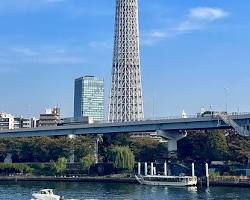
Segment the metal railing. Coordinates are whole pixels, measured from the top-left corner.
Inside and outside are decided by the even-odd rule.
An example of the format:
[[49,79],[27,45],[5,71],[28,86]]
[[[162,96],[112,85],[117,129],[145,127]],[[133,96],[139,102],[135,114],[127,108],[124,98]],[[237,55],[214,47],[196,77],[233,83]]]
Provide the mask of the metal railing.
[[217,113],[218,117],[228,125],[232,127],[239,135],[246,137],[250,137],[250,131],[246,129],[246,128],[239,125],[232,119],[231,118],[232,115],[228,115],[223,113],[218,113],[218,115]]
[[[141,122],[145,121],[162,120],[170,120],[193,119],[208,117],[215,117],[219,114],[224,113],[222,112],[214,112],[210,115],[205,115],[198,113],[195,115],[187,115],[187,117],[183,118],[185,117],[179,116],[169,116],[163,117],[165,116],[159,117],[150,117],[146,118]],[[234,116],[250,115],[250,112],[234,112],[230,113],[227,113],[226,116],[232,116],[236,117]],[[100,122],[101,123],[112,123],[107,120],[102,120],[104,121]]]

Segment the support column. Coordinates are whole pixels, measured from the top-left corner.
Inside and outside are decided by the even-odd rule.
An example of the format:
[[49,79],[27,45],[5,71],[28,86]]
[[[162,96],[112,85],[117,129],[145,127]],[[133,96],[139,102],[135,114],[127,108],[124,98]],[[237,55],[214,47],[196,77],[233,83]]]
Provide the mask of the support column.
[[164,165],[164,176],[167,176],[168,175],[167,170],[167,162],[165,162]]
[[138,175],[141,175],[141,164],[142,163],[138,162]]
[[195,167],[193,162],[192,164],[192,177],[196,176],[195,175]]
[[70,138],[70,154],[69,161],[67,161],[71,164],[74,164],[75,162],[75,156],[74,151],[75,153],[74,145],[74,141],[76,137],[76,136],[77,135],[72,134],[68,135],[69,140]]
[[154,165],[152,161],[151,163],[151,176],[155,175],[154,174]]
[[154,169],[154,175],[157,175],[157,171],[155,166],[153,169]]
[[209,179],[209,167],[207,162],[205,165],[206,177],[207,188],[208,187],[210,186]]
[[147,163],[146,161],[144,167],[144,173],[146,177],[148,173],[148,168]]
[[95,154],[94,152],[95,160],[96,165],[99,161],[99,156],[97,155],[99,155],[98,151],[99,153],[99,138],[100,140],[99,136],[100,137],[99,135],[95,136],[94,141],[95,139],[94,144]]
[[172,158],[177,158],[177,142],[182,139],[186,137],[187,136],[187,132],[185,131],[169,131],[159,130],[158,129],[157,134],[160,136],[168,140],[168,149],[169,157]]
[[7,155],[4,160],[4,164],[5,163],[9,164],[12,163],[12,154],[11,153],[7,153]]

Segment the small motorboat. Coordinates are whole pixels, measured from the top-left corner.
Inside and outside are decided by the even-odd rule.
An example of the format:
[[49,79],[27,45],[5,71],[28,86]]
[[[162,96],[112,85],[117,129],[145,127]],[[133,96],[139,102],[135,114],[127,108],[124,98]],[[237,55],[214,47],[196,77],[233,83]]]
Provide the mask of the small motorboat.
[[57,195],[56,196],[53,192],[53,189],[43,189],[39,191],[40,192],[34,193],[32,195],[32,199],[30,200],[64,200],[64,197]]

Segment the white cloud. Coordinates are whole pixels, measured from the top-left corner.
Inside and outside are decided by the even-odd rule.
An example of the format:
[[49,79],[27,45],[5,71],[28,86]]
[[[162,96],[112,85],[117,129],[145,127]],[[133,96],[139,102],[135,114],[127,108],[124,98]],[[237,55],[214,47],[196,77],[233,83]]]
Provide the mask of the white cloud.
[[166,32],[157,30],[156,31],[152,31],[148,33],[143,34],[142,38],[143,36],[142,44],[144,44],[150,46],[152,45],[157,41],[165,39],[169,37],[171,37],[171,36],[168,31],[164,31]]
[[106,49],[112,49],[112,42],[100,41],[93,41],[89,43],[89,47],[95,49],[101,50]]
[[7,64],[33,64],[62,65],[82,64],[86,63],[86,59],[83,57],[83,53],[80,51],[74,51],[70,49],[72,48],[54,47],[46,47],[42,46],[44,47],[29,48],[31,47],[1,47],[0,50],[0,66],[3,66]]
[[26,56],[33,56],[38,55],[38,52],[35,51],[29,48],[22,48],[14,47],[9,50],[12,50],[14,52],[19,53]]
[[192,31],[199,30],[203,29],[207,24],[220,19],[224,18],[228,16],[228,13],[222,9],[218,8],[200,7],[196,8],[194,8],[190,10],[188,17],[185,21],[181,22],[177,28],[177,31],[182,32]]
[[190,32],[203,30],[208,24],[218,20],[226,17],[229,15],[227,12],[220,8],[204,7],[197,7],[199,8],[194,8],[190,9],[190,10],[186,18],[186,19],[179,23],[175,26],[171,28],[166,28],[158,30],[154,30],[144,34],[143,37],[142,43],[146,45],[151,45],[155,44],[155,43],[168,38],[173,37]]
[[201,20],[206,20],[213,21],[228,16],[228,13],[224,11],[224,10],[220,8],[203,7],[199,7],[197,8],[191,9],[189,16],[190,19]]

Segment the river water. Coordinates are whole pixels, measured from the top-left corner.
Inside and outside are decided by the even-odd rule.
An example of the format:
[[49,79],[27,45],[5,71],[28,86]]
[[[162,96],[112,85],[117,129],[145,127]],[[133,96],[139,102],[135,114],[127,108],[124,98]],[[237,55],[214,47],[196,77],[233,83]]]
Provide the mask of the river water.
[[210,187],[209,189],[203,188],[195,188],[197,187],[190,188],[164,187],[148,186],[118,183],[117,184],[109,183],[60,183],[38,182],[20,182],[16,183],[12,182],[0,182],[0,200],[31,200],[31,194],[43,188],[50,188],[55,189],[55,193],[66,197],[64,199],[95,200],[143,200],[211,200],[250,200],[250,189],[246,188],[214,187]]

